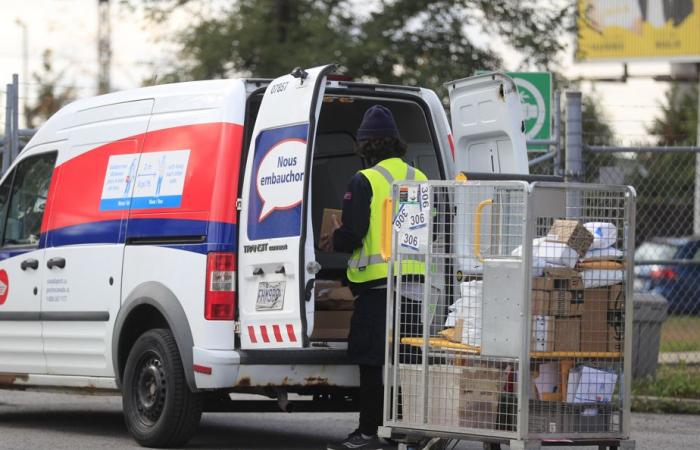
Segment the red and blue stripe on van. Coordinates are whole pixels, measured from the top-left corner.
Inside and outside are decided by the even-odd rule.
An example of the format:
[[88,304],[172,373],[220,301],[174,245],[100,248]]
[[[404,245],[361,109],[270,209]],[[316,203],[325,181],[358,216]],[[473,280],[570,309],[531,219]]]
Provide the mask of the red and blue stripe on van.
[[[236,207],[243,129],[241,125],[229,123],[210,123],[184,126],[153,131],[99,146],[57,165],[53,173],[47,205],[42,224],[40,246],[56,247],[67,245],[104,243],[147,242],[151,239],[155,244],[203,253],[214,251],[236,252]],[[114,155],[133,153],[139,150],[143,153],[190,149],[189,157],[180,206],[172,208],[160,208],[109,210],[100,209],[101,196],[109,158]]]

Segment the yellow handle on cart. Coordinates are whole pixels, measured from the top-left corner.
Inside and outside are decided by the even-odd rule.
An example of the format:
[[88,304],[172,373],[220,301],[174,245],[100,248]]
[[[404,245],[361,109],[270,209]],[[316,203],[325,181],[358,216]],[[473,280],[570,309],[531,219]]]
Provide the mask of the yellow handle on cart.
[[481,222],[482,212],[485,207],[493,204],[493,199],[488,199],[479,203],[476,209],[476,216],[475,220],[474,229],[473,250],[479,261],[483,262],[484,260],[481,254],[481,244],[480,240],[481,230]]
[[393,208],[393,202],[391,198],[386,198],[383,205],[382,216],[381,243],[381,247],[380,252],[385,262],[388,261],[391,255],[392,247],[392,230]]

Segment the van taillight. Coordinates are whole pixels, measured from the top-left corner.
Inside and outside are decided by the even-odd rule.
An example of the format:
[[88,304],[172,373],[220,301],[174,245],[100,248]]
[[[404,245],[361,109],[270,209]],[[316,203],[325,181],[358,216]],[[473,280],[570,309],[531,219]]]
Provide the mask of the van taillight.
[[212,252],[208,254],[207,261],[206,287],[205,298],[205,319],[210,320],[233,320],[235,313],[235,296],[236,284],[235,275],[236,263],[235,254],[231,253]]

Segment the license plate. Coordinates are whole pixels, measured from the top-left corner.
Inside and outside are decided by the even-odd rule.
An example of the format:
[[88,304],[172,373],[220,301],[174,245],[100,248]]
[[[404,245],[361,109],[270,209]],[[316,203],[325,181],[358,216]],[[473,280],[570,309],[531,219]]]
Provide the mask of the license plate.
[[262,311],[281,310],[283,307],[285,285],[285,281],[279,281],[277,282],[259,282],[256,304],[256,311]]

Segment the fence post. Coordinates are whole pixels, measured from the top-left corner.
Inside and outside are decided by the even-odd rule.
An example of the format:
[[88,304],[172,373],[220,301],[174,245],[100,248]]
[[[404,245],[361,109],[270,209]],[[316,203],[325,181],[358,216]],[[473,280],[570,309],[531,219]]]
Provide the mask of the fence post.
[[11,146],[11,135],[12,131],[11,127],[12,113],[11,104],[12,106],[12,85],[7,83],[6,88],[5,122],[5,137],[2,152],[2,173],[5,173],[9,167]]
[[561,90],[556,90],[554,94],[554,104],[553,111],[555,119],[554,120],[554,134],[556,138],[556,151],[553,162],[553,176],[559,176],[561,172],[561,156],[562,151],[561,132],[561,123],[562,119],[561,114]]
[[10,161],[13,161],[17,156],[19,152],[19,83],[18,74],[13,74],[12,78],[13,94],[12,101],[13,99],[12,108],[12,139],[10,149],[11,147],[11,157]]
[[568,180],[575,181],[581,181],[583,176],[583,153],[582,118],[582,100],[581,92],[566,91],[566,108],[565,163],[565,174]]
[[[694,234],[696,235],[700,234],[700,153],[696,153],[695,179],[694,198]],[[697,66],[698,86],[698,106],[697,123],[696,146],[700,147],[700,62]]]

